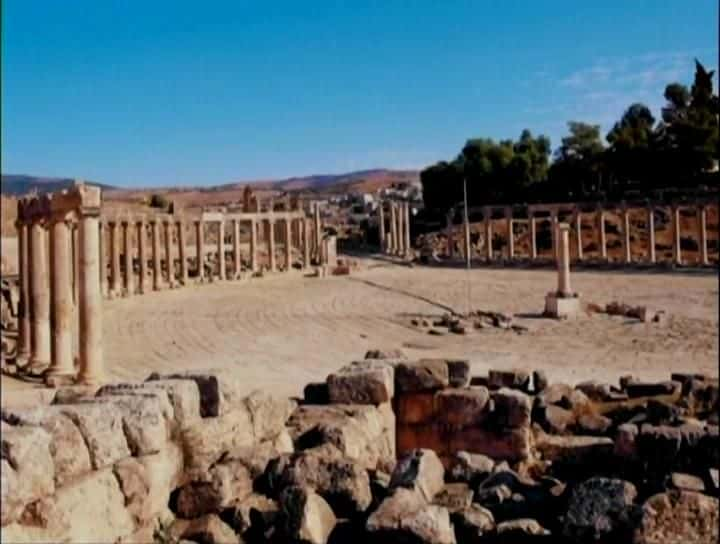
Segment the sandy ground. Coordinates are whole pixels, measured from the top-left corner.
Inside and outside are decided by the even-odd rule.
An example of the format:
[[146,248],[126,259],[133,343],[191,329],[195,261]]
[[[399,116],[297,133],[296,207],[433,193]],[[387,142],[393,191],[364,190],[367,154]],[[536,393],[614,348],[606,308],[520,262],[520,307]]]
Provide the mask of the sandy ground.
[[[477,269],[470,272],[460,269],[409,268],[375,261],[366,261],[367,268],[351,275],[319,279],[283,275],[246,282],[217,283],[105,302],[104,320],[105,358],[111,380],[143,380],[151,371],[167,372],[191,368],[234,367],[246,380],[248,390],[260,387],[281,394],[299,394],[305,382],[323,380],[330,372],[362,356],[368,348],[402,348],[412,357],[455,356],[470,359],[474,373],[482,374],[491,368],[523,367],[544,369],[552,380],[574,382],[594,378],[615,383],[622,374],[631,373],[649,379],[667,379],[672,371],[697,371],[718,375],[718,276],[713,274],[574,272],[573,285],[586,302],[605,303],[616,300],[665,310],[669,317],[665,324],[645,324],[619,317],[587,314],[574,321],[561,322],[535,317],[543,309],[545,293],[555,286],[556,274],[548,270]],[[530,329],[525,335],[493,328],[474,331],[467,335],[432,336],[409,324],[414,315],[440,316],[446,306],[466,311],[469,279],[472,307],[521,315],[516,320]],[[11,398],[34,385],[2,377],[3,391]]]

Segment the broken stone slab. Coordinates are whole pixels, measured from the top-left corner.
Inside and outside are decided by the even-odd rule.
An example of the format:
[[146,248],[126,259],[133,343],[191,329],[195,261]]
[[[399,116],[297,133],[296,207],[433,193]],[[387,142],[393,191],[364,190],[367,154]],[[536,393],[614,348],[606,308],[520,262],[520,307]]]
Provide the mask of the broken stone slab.
[[719,537],[718,528],[718,513],[720,509],[719,499],[691,491],[674,490],[652,496],[643,504],[641,517],[634,535],[634,542],[641,544],[662,544],[674,542],[701,542],[706,543],[717,542]]
[[493,426],[498,426],[502,428],[511,429],[519,428],[529,426],[532,406],[530,397],[523,392],[504,387],[500,389],[492,392],[491,396],[494,406],[492,414],[492,420]]
[[559,463],[568,464],[576,466],[593,466],[594,463],[606,461],[614,450],[614,443],[612,439],[605,437],[583,436],[560,436],[541,433],[536,437],[535,446],[544,459]]
[[375,405],[391,401],[394,394],[394,371],[392,365],[371,359],[366,361],[355,362],[342,368],[338,372],[328,375],[327,382],[330,402],[344,404],[371,404]]
[[601,436],[605,434],[612,425],[612,420],[604,416],[590,412],[582,414],[577,418],[577,425],[578,431],[582,434],[597,436]]
[[468,427],[459,433],[452,433],[446,438],[448,451],[469,451],[485,455],[497,461],[505,460],[511,462],[517,462],[525,460],[530,456],[532,439],[529,427],[520,427],[515,429],[493,430],[480,427]]
[[391,476],[390,489],[401,487],[416,490],[428,503],[443,488],[444,480],[444,468],[436,453],[429,449],[415,449],[406,453],[399,459]]
[[456,540],[448,511],[442,507],[428,504],[420,494],[410,489],[398,488],[369,516],[365,527],[372,541],[384,543],[401,542],[414,542],[420,544],[455,544]]
[[279,434],[285,427],[286,423],[293,412],[297,405],[295,401],[285,397],[272,395],[263,391],[255,390],[241,400],[240,405],[246,409],[249,415],[252,427],[254,438],[256,442],[273,438]]
[[334,528],[337,520],[331,508],[323,498],[308,488],[297,486],[290,486],[283,491],[279,499],[283,524],[283,534],[292,541],[301,542],[309,544],[325,544]]
[[434,395],[434,408],[439,419],[445,423],[456,426],[462,426],[478,424],[485,419],[490,411],[486,409],[490,398],[489,391],[484,387],[473,387],[464,389],[452,388],[443,389]]
[[460,451],[455,453],[449,464],[449,469],[447,474],[450,480],[456,482],[463,482],[474,485],[487,477],[492,471],[496,463],[489,456],[464,451]]
[[697,492],[705,492],[705,485],[702,478],[691,474],[675,472],[669,475],[667,487],[673,489]]
[[576,385],[576,389],[584,393],[591,400],[601,402],[623,400],[628,398],[627,394],[615,390],[611,384],[591,380],[589,381],[581,382]]
[[639,509],[634,503],[637,493],[633,484],[623,480],[598,477],[594,477],[583,482],[573,489],[564,522],[563,533],[566,537],[582,542],[589,541],[596,541],[609,538],[617,538],[621,541],[629,541],[640,514]]
[[488,387],[492,389],[507,388],[520,390],[527,393],[530,389],[531,374],[527,371],[523,369],[517,369],[499,370],[495,369],[488,372]]
[[41,427],[50,434],[49,450],[54,462],[55,470],[55,486],[60,486],[73,479],[91,470],[90,456],[84,440],[79,430],[70,419],[58,411],[57,407],[44,406],[40,407],[15,409],[9,408],[2,408],[2,419],[14,425],[29,425]]
[[672,396],[677,394],[682,390],[682,385],[680,382],[668,381],[663,382],[631,382],[626,385],[625,390],[627,394],[630,398],[661,396]]
[[433,504],[446,508],[451,514],[466,510],[472,503],[473,496],[474,492],[467,483],[447,483],[433,498]]
[[543,407],[537,407],[533,409],[533,419],[538,422],[547,433],[554,434],[564,434],[575,425],[577,418],[574,412],[565,409],[559,406],[551,404]]
[[408,393],[426,391],[431,391],[444,388],[449,385],[449,378],[448,365],[444,359],[421,359],[420,361],[414,362],[400,362],[395,365],[395,387],[397,392],[404,393]]

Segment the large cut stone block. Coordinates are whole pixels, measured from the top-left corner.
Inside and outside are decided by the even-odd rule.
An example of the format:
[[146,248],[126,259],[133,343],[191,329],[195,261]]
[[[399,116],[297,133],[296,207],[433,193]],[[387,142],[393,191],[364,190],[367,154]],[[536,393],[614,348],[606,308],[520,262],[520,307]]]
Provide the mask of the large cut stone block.
[[476,425],[485,419],[488,413],[487,407],[490,396],[487,388],[481,386],[461,389],[450,388],[440,391],[434,396],[438,419],[443,422],[455,426],[461,426]]
[[448,435],[440,424],[434,423],[408,424],[403,424],[399,423],[396,430],[396,446],[397,454],[401,456],[412,450],[422,448],[434,450],[439,455],[445,457],[453,451],[449,442]]
[[390,489],[401,487],[416,490],[428,503],[443,488],[444,480],[444,468],[436,453],[429,449],[416,449],[403,454],[399,459],[391,476]]
[[395,385],[398,392],[405,393],[409,393],[425,391],[431,391],[444,388],[449,385],[449,374],[447,362],[443,359],[423,359],[416,362],[400,362],[395,365]]
[[522,369],[506,369],[502,370],[496,369],[488,371],[488,385],[491,389],[506,388],[517,389],[525,392],[529,391],[531,376],[529,371]]
[[502,388],[497,391],[493,391],[492,396],[494,407],[492,414],[492,425],[502,428],[516,428],[529,426],[532,404],[529,396],[521,392],[506,388]]
[[220,463],[212,467],[204,478],[192,482],[184,486],[180,491],[177,498],[177,513],[184,518],[192,518],[211,513],[219,513],[230,505],[247,497],[252,493],[253,483],[252,477],[249,471],[239,460],[229,460]]
[[502,460],[513,462],[525,460],[530,456],[532,435],[528,427],[521,427],[513,429],[499,430],[493,430],[480,427],[468,427],[458,432],[450,433],[448,440],[448,448],[449,452],[462,451],[483,454],[497,461]]
[[394,392],[394,373],[393,368],[390,364],[377,360],[369,359],[364,361],[355,362],[342,368],[337,372],[328,376],[327,381],[330,401],[334,403],[355,404],[379,404],[388,402],[392,399]]
[[394,409],[398,423],[409,424],[426,423],[434,420],[435,412],[435,391],[428,392],[406,393],[396,395],[394,402]]

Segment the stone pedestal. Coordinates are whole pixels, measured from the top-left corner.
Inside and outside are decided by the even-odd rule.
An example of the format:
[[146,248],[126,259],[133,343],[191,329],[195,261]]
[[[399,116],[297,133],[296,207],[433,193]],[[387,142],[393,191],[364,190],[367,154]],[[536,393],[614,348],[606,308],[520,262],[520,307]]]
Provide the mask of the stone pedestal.
[[575,294],[569,297],[564,297],[560,296],[556,293],[553,292],[546,294],[544,316],[563,319],[577,317],[581,311],[581,305],[579,296]]

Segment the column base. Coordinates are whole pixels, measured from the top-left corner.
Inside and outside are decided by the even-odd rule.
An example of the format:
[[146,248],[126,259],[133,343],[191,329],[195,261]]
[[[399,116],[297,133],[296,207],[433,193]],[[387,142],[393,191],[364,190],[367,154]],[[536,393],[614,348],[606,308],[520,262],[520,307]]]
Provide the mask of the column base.
[[53,373],[49,372],[45,374],[44,379],[45,385],[52,388],[56,388],[66,386],[74,385],[76,382],[76,377],[74,373]]
[[80,374],[77,378],[75,382],[76,385],[92,386],[96,386],[104,384],[105,380],[103,376],[99,375],[84,375]]
[[581,312],[580,296],[576,293],[571,296],[564,296],[556,292],[546,294],[544,316],[563,319],[572,318],[579,316]]

